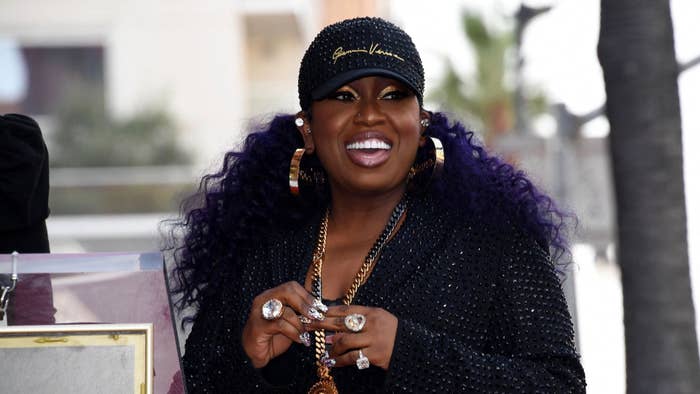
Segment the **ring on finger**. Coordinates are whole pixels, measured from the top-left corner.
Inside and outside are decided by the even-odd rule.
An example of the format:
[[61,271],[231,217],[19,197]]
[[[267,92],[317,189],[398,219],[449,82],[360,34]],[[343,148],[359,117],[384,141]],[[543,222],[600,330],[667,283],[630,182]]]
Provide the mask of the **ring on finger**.
[[269,320],[276,320],[282,316],[284,306],[281,301],[275,298],[271,298],[265,302],[262,306],[262,315],[264,319]]
[[369,368],[370,364],[369,360],[368,359],[363,353],[361,349],[359,351],[359,356],[356,361],[356,365],[359,370],[361,370]]
[[355,333],[360,332],[363,328],[366,322],[366,318],[363,314],[356,313],[345,316],[344,320],[344,324],[346,328],[350,331]]

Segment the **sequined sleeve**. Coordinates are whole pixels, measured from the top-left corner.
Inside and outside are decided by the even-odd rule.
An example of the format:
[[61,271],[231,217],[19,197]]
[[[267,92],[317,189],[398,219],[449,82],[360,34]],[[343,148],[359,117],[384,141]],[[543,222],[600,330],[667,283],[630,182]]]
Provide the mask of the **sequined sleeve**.
[[[468,313],[478,310],[468,308],[481,303],[485,304],[483,316],[460,316],[450,319],[449,328],[445,328],[445,322],[433,322],[415,316],[399,317],[399,324],[389,372],[385,381],[386,391],[430,392],[436,390],[489,393],[498,392],[584,393],[585,389],[584,374],[573,344],[573,329],[559,281],[546,253],[537,244],[516,233],[510,236],[500,235],[503,242],[496,240],[491,264],[487,261],[458,261],[463,265],[462,282],[468,290],[470,281],[481,283],[468,295],[463,295],[463,303],[468,304],[461,312]],[[436,313],[432,320],[444,318]],[[445,299],[446,307],[451,300]],[[430,316],[430,310],[424,314]]]
[[254,369],[241,344],[242,329],[249,313],[249,306],[254,296],[266,285],[262,279],[266,276],[260,271],[263,267],[253,265],[245,274],[259,280],[243,280],[241,274],[235,275],[222,273],[219,278],[224,285],[220,286],[220,290],[208,297],[200,309],[186,343],[185,354],[183,358],[183,369],[189,393],[262,392],[275,392],[278,387],[287,385],[293,378],[297,355],[294,347],[269,363],[267,368]]
[[228,287],[222,291],[209,297],[200,309],[187,340],[185,352],[183,359],[183,369],[189,392],[198,393],[215,393],[226,392],[243,376],[255,376],[254,371],[240,345],[240,329],[238,321],[234,317],[244,313],[239,302],[236,294],[232,294],[235,287]]

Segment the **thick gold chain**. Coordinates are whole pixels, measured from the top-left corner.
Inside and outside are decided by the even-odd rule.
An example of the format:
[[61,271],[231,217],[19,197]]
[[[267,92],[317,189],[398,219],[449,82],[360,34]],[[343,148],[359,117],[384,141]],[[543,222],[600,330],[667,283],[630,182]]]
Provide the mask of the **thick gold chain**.
[[[372,247],[354,278],[352,284],[345,294],[343,301],[344,305],[350,305],[360,287],[365,281],[373,265],[387,241],[394,232],[404,214],[407,203],[403,198],[392,212],[392,216],[378,239]],[[327,209],[321,222],[316,246],[313,256],[313,263],[312,292],[318,300],[322,302],[322,271],[326,248],[329,216],[330,212]],[[337,393],[329,368],[322,362],[323,358],[326,354],[325,330],[314,330],[317,373],[320,380],[311,389],[309,393],[325,392],[330,393]]]
[[[313,267],[312,290],[315,290],[317,298],[322,302],[322,291],[320,284],[323,262],[325,254],[329,213],[327,210],[319,228],[319,233],[316,247],[313,258]],[[326,378],[329,374],[329,369],[321,361],[326,352],[325,337],[325,330],[314,330],[315,343],[316,361],[319,378]]]

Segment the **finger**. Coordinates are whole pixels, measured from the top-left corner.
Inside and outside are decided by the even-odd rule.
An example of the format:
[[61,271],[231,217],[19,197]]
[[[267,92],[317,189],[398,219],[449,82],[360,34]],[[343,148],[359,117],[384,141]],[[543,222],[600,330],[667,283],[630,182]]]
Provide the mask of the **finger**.
[[[366,331],[371,325],[369,320],[377,318],[376,308],[368,308],[364,307],[356,308],[348,308],[343,310],[350,313],[338,316],[336,311],[331,308],[323,321],[312,321],[307,327],[307,329],[322,329],[340,332],[346,332],[350,333]],[[353,315],[360,315],[350,321],[350,327],[346,323],[346,318]],[[353,327],[353,320],[355,323],[355,327],[358,331],[350,329]],[[359,323],[359,319],[364,317],[364,323]]]
[[304,289],[298,282],[290,281],[262,293],[256,297],[253,303],[253,313],[256,310],[261,311],[264,304],[271,299],[277,299],[297,313],[313,319],[320,319],[324,318],[323,314],[312,306],[314,302],[315,298]]
[[337,333],[332,337],[332,346],[328,354],[332,357],[336,357],[352,351],[353,350],[369,347],[372,343],[371,335],[365,333],[359,334]]
[[273,333],[281,334],[293,341],[299,343],[306,345],[300,335],[300,331],[292,324],[284,318],[281,318],[270,322],[270,328]]
[[284,315],[280,318],[285,320],[297,330],[297,338],[300,340],[296,342],[301,343],[307,347],[311,346],[311,334],[300,320],[298,315],[290,308],[285,308]]
[[[357,361],[360,357],[359,351],[360,350],[356,349],[345,353],[334,358],[336,362],[335,367],[353,366],[357,366]],[[363,348],[362,351],[363,355],[367,358],[370,364],[372,364],[371,348]]]
[[290,308],[285,308],[282,315],[281,319],[283,319],[293,326],[294,326],[298,333],[297,335],[301,334],[304,332],[308,331],[306,327],[302,323],[299,318],[295,311]]
[[332,331],[341,332],[348,331],[344,323],[344,316],[342,317],[333,317],[331,318],[327,317],[323,320],[313,320],[305,327],[309,330],[315,330],[322,329]]
[[312,319],[319,320],[323,320],[325,317],[325,313],[329,308],[320,302],[296,281],[291,281],[282,285],[285,291],[289,293],[290,297],[289,299],[290,305],[297,313]]
[[366,315],[376,308],[354,305],[338,305],[329,307],[326,313],[326,317],[343,317],[350,314],[357,313],[361,314]]

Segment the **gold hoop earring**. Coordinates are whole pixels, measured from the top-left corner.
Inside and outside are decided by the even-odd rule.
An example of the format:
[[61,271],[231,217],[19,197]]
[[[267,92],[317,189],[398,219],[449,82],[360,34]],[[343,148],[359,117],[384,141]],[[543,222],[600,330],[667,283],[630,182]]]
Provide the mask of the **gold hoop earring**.
[[443,170],[445,161],[444,150],[442,143],[439,138],[433,137],[428,137],[432,143],[433,147],[434,164],[431,176],[431,181],[438,178],[441,174]]
[[[428,158],[414,165],[410,168],[407,180],[413,187],[420,188],[420,185],[425,186],[432,182],[440,176],[443,170],[445,158],[444,155],[444,150],[441,140],[435,137],[427,137],[432,147],[428,152]],[[430,171],[428,176],[428,170]]]
[[300,165],[301,159],[305,152],[305,148],[299,148],[295,150],[290,163],[289,176],[289,188],[292,195],[297,196],[299,195],[299,185]]

